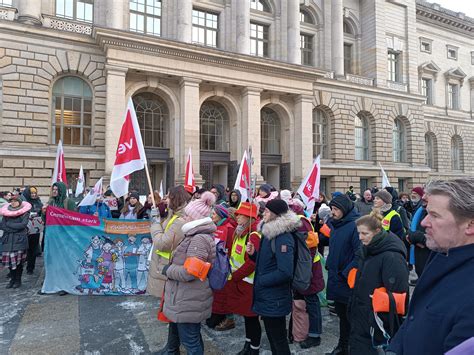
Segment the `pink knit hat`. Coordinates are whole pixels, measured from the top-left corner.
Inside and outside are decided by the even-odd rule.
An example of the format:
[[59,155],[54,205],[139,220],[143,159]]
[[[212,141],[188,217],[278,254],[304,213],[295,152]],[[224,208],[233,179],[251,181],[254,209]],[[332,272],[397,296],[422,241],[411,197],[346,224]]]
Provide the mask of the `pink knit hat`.
[[214,205],[216,201],[215,195],[208,191],[207,191],[202,194],[200,198],[190,202],[184,209],[185,214],[189,217],[190,220],[196,220],[211,216],[211,212]]

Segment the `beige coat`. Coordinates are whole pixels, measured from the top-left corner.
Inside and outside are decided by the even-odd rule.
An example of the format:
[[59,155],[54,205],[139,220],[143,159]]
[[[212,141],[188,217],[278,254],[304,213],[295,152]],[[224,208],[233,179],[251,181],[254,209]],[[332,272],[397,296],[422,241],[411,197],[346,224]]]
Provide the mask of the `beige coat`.
[[174,221],[166,232],[164,232],[173,215],[171,213],[168,217],[161,225],[157,223],[152,223],[150,231],[153,241],[153,249],[151,261],[150,263],[147,287],[147,293],[156,297],[162,297],[165,282],[167,278],[161,274],[163,267],[169,263],[169,260],[155,253],[158,250],[168,252],[172,252],[184,238],[184,234],[181,229],[185,222],[183,215],[184,213],[182,209],[175,212],[178,216]]

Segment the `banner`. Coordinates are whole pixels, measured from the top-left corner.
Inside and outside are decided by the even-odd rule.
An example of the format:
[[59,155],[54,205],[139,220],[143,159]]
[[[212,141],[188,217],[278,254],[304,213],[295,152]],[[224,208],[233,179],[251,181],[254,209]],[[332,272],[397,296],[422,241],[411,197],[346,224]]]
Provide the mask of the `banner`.
[[140,221],[101,219],[94,216],[82,214],[54,207],[48,206],[46,213],[45,246],[45,278],[42,291],[46,293],[55,293],[62,290],[74,295],[132,295],[145,293],[147,283],[149,263],[148,258],[152,245],[149,221]]

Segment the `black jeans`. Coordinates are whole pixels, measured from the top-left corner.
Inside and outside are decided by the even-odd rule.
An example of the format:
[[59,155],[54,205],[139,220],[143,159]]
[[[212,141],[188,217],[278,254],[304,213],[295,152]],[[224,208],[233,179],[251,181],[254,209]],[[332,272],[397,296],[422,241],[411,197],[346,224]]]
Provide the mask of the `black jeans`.
[[30,234],[32,235],[28,235],[28,240],[27,261],[27,271],[33,271],[35,267],[36,258],[38,250],[39,244],[40,234]]
[[261,327],[260,322],[258,317],[244,317],[245,323],[245,331],[246,341],[250,340],[251,345],[254,349],[258,349],[260,347],[261,335]]
[[350,325],[347,312],[347,304],[339,302],[334,302],[335,311],[338,316],[339,320],[339,342],[338,344],[345,348],[348,348],[350,329]]
[[286,317],[262,317],[267,335],[270,343],[272,354],[277,355],[287,355],[291,354],[290,351],[287,337],[286,324]]

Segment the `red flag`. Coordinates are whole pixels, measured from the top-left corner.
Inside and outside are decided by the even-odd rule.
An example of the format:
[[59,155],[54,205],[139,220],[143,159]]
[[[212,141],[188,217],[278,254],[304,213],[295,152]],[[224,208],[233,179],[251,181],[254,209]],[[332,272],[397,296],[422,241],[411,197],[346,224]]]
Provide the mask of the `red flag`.
[[130,97],[128,104],[126,113],[119,140],[116,154],[116,158],[112,172],[110,186],[115,196],[120,197],[128,193],[128,188],[130,179],[129,175],[134,172],[143,169],[146,163],[146,158],[141,135],[132,99]]
[[247,151],[245,149],[243,156],[239,169],[238,175],[235,183],[234,190],[239,190],[241,194],[241,201],[246,201],[250,198],[251,192],[250,194],[251,188],[250,171],[248,159],[247,155]]
[[314,207],[315,202],[319,199],[320,181],[321,174],[320,173],[320,156],[318,156],[314,162],[311,170],[306,177],[302,182],[297,192],[301,197],[306,206],[307,210],[311,212]]
[[57,151],[55,163],[53,173],[51,185],[59,181],[65,183],[67,187],[66,167],[65,169],[64,153],[62,143],[62,141],[60,140],[57,147]]
[[194,172],[192,164],[192,159],[191,148],[189,148],[189,150],[186,164],[185,177],[184,186],[187,191],[191,193],[195,192],[195,183]]

